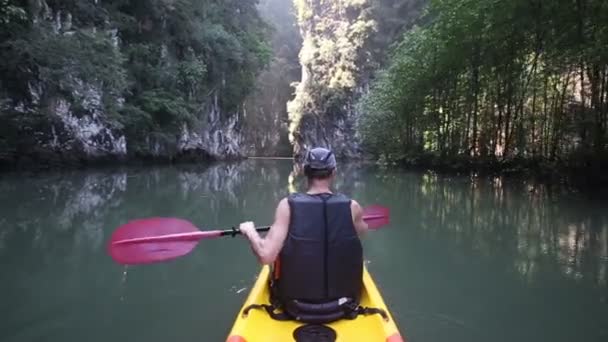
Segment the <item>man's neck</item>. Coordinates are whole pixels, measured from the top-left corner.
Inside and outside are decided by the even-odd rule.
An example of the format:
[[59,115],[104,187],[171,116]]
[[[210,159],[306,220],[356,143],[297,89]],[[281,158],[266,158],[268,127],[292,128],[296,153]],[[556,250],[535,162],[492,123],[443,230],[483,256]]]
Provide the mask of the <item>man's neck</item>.
[[332,192],[330,188],[330,182],[326,181],[321,181],[317,180],[309,184],[309,187],[307,193],[309,194],[330,193]]

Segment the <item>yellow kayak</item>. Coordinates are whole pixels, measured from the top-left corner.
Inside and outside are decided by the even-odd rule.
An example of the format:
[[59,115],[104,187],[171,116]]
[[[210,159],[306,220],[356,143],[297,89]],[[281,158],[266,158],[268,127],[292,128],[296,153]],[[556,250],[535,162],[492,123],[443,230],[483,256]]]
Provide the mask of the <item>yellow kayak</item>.
[[[247,315],[243,315],[245,308],[252,304],[269,304],[269,290],[268,283],[270,275],[270,266],[263,266],[254,286],[250,292],[235,321],[226,342],[282,342],[297,341],[295,337],[299,333],[295,331],[307,328],[319,328],[319,326],[312,326],[302,327],[306,324],[296,321],[280,321],[272,319],[265,310],[255,309],[249,311]],[[364,268],[363,277],[363,290],[360,306],[383,309],[387,317],[386,321],[380,314],[360,315],[353,320],[345,319],[327,324],[322,328],[330,331],[335,338],[327,341],[344,342],[360,341],[365,342],[385,341],[390,342],[404,342],[395,323],[374,282],[366,268]]]

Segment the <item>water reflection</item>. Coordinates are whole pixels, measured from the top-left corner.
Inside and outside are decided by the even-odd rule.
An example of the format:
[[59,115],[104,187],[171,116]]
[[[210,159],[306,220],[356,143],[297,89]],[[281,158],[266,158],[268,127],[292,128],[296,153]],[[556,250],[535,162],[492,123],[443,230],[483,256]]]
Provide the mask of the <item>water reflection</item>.
[[259,200],[273,201],[288,193],[286,187],[277,187],[277,184],[285,183],[286,174],[278,167],[260,162],[225,163],[206,166],[184,166],[146,169],[123,169],[100,172],[73,172],[25,178],[15,175],[3,178],[0,182],[0,200],[2,204],[0,239],[0,253],[9,243],[8,239],[26,239],[35,248],[46,248],[58,234],[71,234],[76,245],[85,244],[88,249],[101,249],[104,240],[114,227],[107,227],[108,223],[127,220],[138,217],[168,215],[200,217],[199,212],[218,213],[220,208],[225,206],[244,207]]
[[[120,267],[111,262],[105,252],[105,243],[115,227],[139,217],[170,216],[190,220],[201,229],[228,228],[248,219],[259,225],[271,224],[277,202],[291,192],[305,189],[306,181],[298,167],[289,162],[252,160],[235,163],[148,168],[135,168],[43,174],[31,177],[4,175],[0,181],[0,254],[3,264],[0,280],[4,316],[0,320],[0,341],[59,340],[63,341],[139,340],[155,341],[199,339],[201,322],[205,322],[211,340],[222,340],[257,273],[258,266],[243,238],[202,243],[189,255],[174,262],[151,267]],[[445,176],[430,172],[416,173],[379,169],[363,164],[340,164],[335,189],[350,195],[364,205],[377,203],[391,207],[391,226],[366,238],[366,258],[400,323],[412,332],[412,340],[437,341],[575,340],[581,330],[588,332],[586,341],[608,333],[598,327],[605,326],[608,264],[608,213],[605,203],[590,200],[559,186],[549,186],[520,178]],[[562,317],[580,306],[578,322]],[[546,328],[556,322],[568,322],[551,334]],[[508,324],[519,327],[495,338]],[[147,322],[166,321],[158,327]]]
[[2,202],[2,214],[5,224],[2,225],[2,242],[0,246],[10,244],[6,240],[10,238],[22,239],[29,235],[32,248],[47,248],[52,249],[52,241],[58,233],[62,236],[73,233],[76,244],[86,244],[88,248],[98,248],[102,245],[103,234],[100,224],[111,209],[121,205],[121,195],[126,189],[126,173],[122,172],[108,174],[95,173],[76,177],[69,175],[52,175],[45,177],[22,178],[17,176],[4,178],[0,183],[0,202]]
[[[28,341],[44,336],[44,340],[130,340],[134,335],[150,341],[167,339],[168,335],[148,327],[143,335],[131,317],[144,316],[149,320],[160,319],[160,309],[174,307],[181,312],[190,307],[191,313],[186,317],[177,315],[171,325],[185,334],[181,340],[190,340],[195,332],[182,324],[196,318],[210,321],[217,312],[201,310],[201,304],[192,298],[205,298],[205,291],[221,302],[228,300],[221,295],[235,295],[228,289],[240,279],[238,290],[249,285],[249,275],[242,277],[243,267],[250,272],[255,261],[246,248],[232,248],[246,261],[227,270],[217,266],[217,262],[230,257],[226,246],[245,242],[241,239],[225,240],[221,243],[209,243],[174,263],[127,269],[113,263],[104,251],[110,235],[118,226],[136,218],[160,216],[182,217],[191,221],[202,229],[219,229],[233,226],[246,219],[254,219],[261,224],[268,224],[273,213],[270,209],[287,191],[287,178],[290,165],[278,166],[271,163],[247,162],[150,168],[124,168],[29,175],[3,175],[0,181],[0,256],[3,262],[0,284],[4,314],[0,320],[0,341]],[[222,335],[223,331],[215,331],[211,335]],[[210,271],[214,274],[212,282],[209,278]],[[233,311],[231,306],[222,310]]]
[[[497,177],[459,177],[443,176],[430,172],[419,174],[402,174],[389,172],[381,176],[367,176],[365,184],[353,185],[354,192],[366,197],[372,196],[400,206],[407,205],[407,219],[398,220],[409,228],[419,229],[432,236],[444,236],[450,233],[450,241],[474,251],[484,257],[508,256],[513,268],[531,282],[541,273],[557,267],[563,275],[575,280],[580,280],[604,287],[607,283],[608,251],[608,214],[605,203],[589,200],[558,185],[549,185],[528,180]],[[349,174],[358,172],[349,169]]]
[[[452,239],[489,257],[498,251],[512,255],[513,267],[526,278],[532,280],[542,266],[551,267],[544,261],[551,259],[567,277],[592,281],[597,285],[607,285],[608,250],[608,213],[573,194],[565,195],[561,189],[525,180],[506,180],[500,177],[444,177],[431,172],[416,174],[383,173],[357,164],[344,164],[339,168],[335,186],[339,191],[364,199],[368,202],[405,203],[411,207],[408,225],[434,235],[453,232]],[[192,218],[201,218],[204,212],[206,222],[220,221],[218,213],[225,212],[227,206],[253,214],[291,192],[305,189],[306,182],[298,165],[246,161],[237,163],[155,169],[151,170],[123,169],[110,172],[72,173],[33,178],[8,177],[0,181],[0,200],[2,204],[0,239],[0,256],[10,243],[9,239],[26,239],[32,247],[53,249],[52,242],[58,233],[71,237],[75,246],[96,250],[101,248],[110,231],[107,225],[138,217],[177,214]],[[273,215],[266,210],[255,215],[269,220]]]

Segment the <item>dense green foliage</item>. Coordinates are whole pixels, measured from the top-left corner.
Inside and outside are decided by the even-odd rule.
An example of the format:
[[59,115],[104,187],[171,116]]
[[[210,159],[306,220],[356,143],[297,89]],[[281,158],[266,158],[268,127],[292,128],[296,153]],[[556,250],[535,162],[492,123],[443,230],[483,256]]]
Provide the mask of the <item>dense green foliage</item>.
[[[269,61],[271,51],[268,41],[268,26],[259,16],[256,8],[257,0],[103,0],[37,1],[0,0],[0,97],[7,98],[15,103],[32,103],[44,121],[45,102],[54,100],[58,94],[69,99],[77,95],[83,82],[97,88],[103,95],[104,112],[117,128],[122,128],[131,144],[130,153],[146,152],[143,137],[158,135],[173,139],[183,125],[199,119],[203,108],[217,94],[223,112],[236,114],[251,89],[258,73]],[[31,86],[40,87],[40,102],[34,103]],[[24,114],[11,114],[12,120],[24,120]]]
[[360,127],[367,147],[377,156],[401,160],[422,155],[427,155],[506,160],[516,158],[545,159],[555,160],[584,155],[594,158],[606,152],[608,124],[608,2],[601,0],[431,0],[424,19],[426,23],[407,32],[391,55],[390,64],[375,83],[370,93],[361,103],[365,116]]
[[371,14],[376,23],[376,29],[370,37],[369,49],[373,58],[368,61],[366,66],[372,73],[371,77],[373,78],[375,74],[382,66],[387,64],[391,46],[400,40],[404,32],[412,28],[413,25],[420,20],[424,7],[428,0],[368,0],[371,5]]

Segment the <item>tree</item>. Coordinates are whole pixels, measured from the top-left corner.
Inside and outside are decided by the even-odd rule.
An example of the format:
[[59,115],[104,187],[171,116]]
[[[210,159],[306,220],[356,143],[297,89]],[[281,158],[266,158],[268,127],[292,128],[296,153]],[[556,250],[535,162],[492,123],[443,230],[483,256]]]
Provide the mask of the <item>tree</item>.
[[585,0],[571,1],[509,0],[492,1],[486,0],[431,0],[422,26],[408,31],[394,49],[388,66],[372,87],[372,91],[361,102],[365,114],[361,127],[366,145],[373,154],[401,160],[423,154],[470,158],[498,159],[504,161],[516,158],[556,160],[589,153],[598,156],[606,153],[607,116],[606,109],[608,62],[606,48],[608,43],[607,26],[603,20],[608,13],[608,5],[605,1]]

